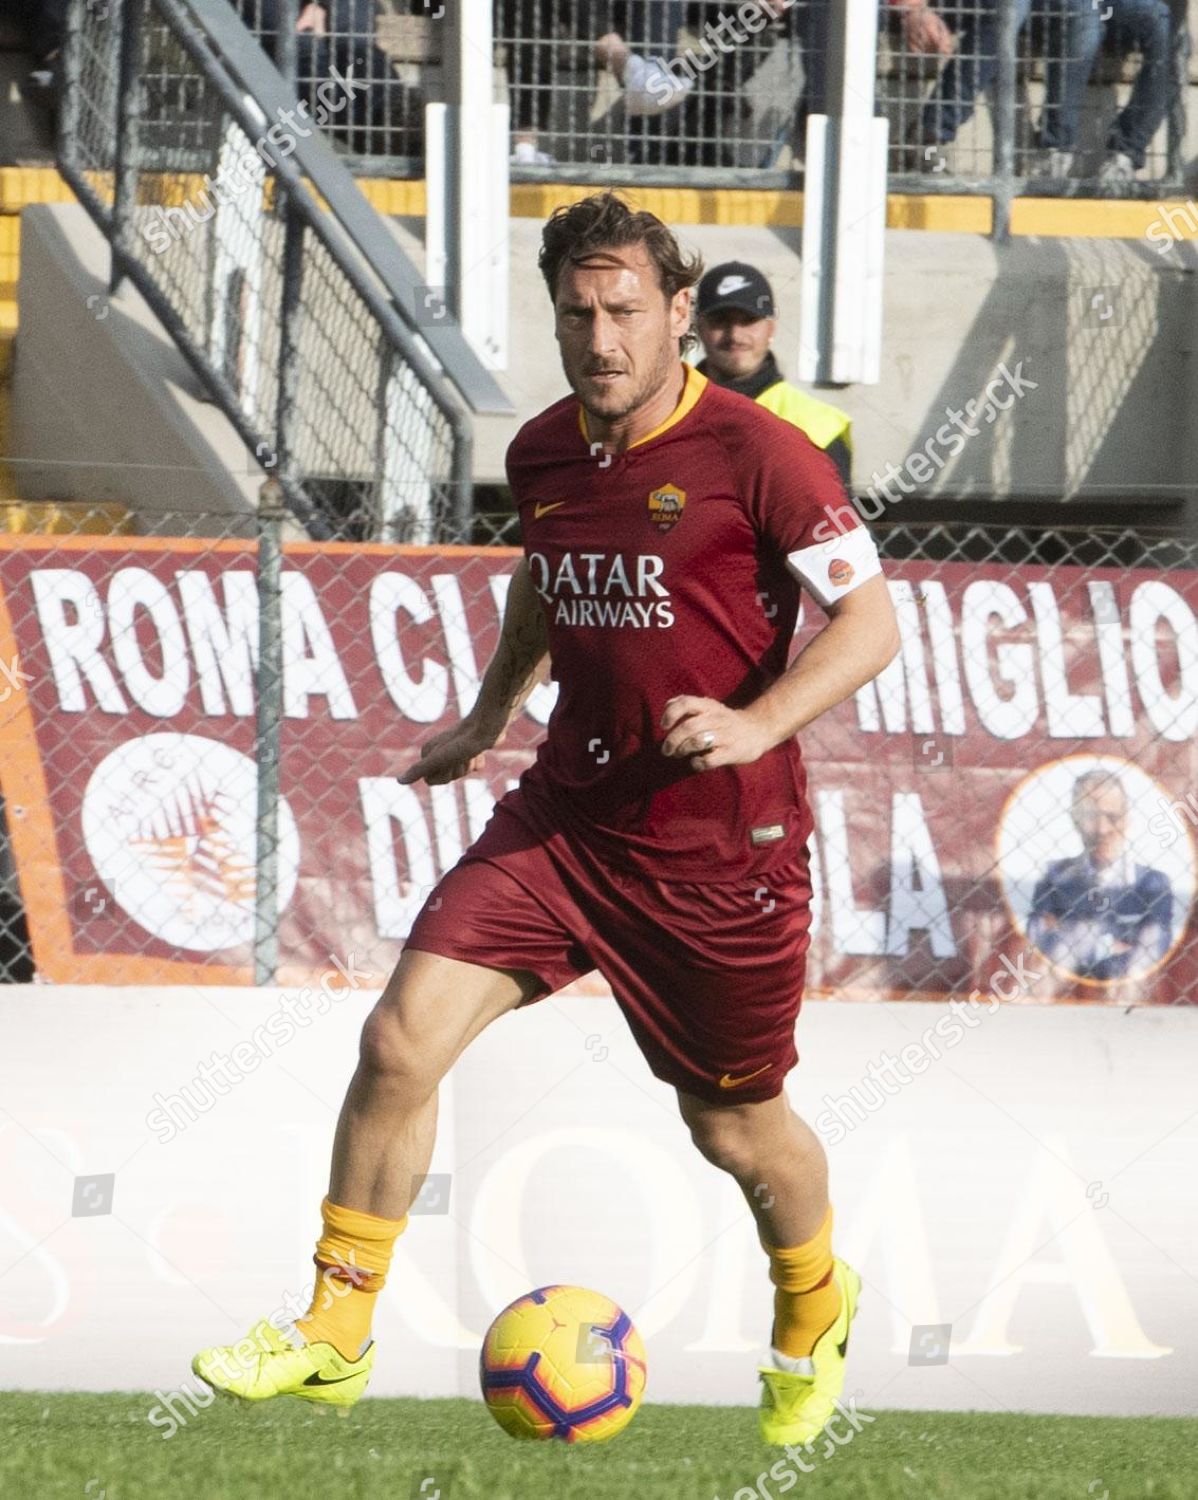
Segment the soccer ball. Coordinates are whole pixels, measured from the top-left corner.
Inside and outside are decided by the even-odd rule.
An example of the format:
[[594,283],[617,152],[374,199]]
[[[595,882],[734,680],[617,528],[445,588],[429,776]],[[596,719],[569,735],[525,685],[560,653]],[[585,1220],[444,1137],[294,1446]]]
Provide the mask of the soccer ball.
[[514,1438],[539,1440],[558,1439],[571,1443],[605,1441],[627,1427],[641,1402],[646,1378],[645,1346],[626,1312],[601,1293],[574,1286],[555,1285],[537,1289],[515,1300],[495,1318],[485,1337],[480,1356],[480,1381],[486,1406],[504,1431]]

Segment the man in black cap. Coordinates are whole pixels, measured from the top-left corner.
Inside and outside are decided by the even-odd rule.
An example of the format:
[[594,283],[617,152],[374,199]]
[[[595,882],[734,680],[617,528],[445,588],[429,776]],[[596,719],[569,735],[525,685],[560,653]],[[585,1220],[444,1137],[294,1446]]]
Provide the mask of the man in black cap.
[[851,420],[845,412],[814,397],[784,379],[771,348],[776,326],[776,311],[771,286],[759,269],[735,260],[715,266],[704,274],[697,291],[697,329],[706,354],[698,369],[715,382],[750,397],[799,428],[834,461],[847,488],[851,479]]

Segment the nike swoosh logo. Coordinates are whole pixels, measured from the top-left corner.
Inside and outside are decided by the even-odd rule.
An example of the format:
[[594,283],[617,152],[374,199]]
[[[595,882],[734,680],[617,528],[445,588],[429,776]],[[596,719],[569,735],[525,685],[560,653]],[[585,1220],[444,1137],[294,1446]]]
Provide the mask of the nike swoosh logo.
[[767,1064],[753,1072],[735,1078],[726,1073],[719,1079],[719,1087],[724,1090],[738,1087],[767,1071],[773,1065]]
[[354,1374],[330,1380],[323,1378],[317,1371],[312,1374],[302,1383],[306,1386],[329,1386],[355,1378]]
[[548,504],[537,503],[534,508],[534,519],[539,519],[544,515],[556,509],[565,504],[565,502],[555,502]]

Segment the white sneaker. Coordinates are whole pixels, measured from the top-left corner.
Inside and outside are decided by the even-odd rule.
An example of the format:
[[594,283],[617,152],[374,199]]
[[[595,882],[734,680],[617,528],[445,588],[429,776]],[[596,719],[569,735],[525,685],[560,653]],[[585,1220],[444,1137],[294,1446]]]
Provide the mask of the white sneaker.
[[1033,178],[1052,179],[1068,178],[1071,174],[1075,156],[1072,151],[1053,148],[1044,148],[1036,151],[1033,155],[1028,176]]
[[555,159],[549,154],[537,148],[535,141],[527,140],[517,140],[514,145],[513,151],[510,159],[512,164],[546,166],[554,164]]
[[1136,169],[1133,160],[1128,154],[1116,151],[1109,153],[1099,169],[1099,180],[1106,183],[1116,183],[1129,182],[1135,179]]

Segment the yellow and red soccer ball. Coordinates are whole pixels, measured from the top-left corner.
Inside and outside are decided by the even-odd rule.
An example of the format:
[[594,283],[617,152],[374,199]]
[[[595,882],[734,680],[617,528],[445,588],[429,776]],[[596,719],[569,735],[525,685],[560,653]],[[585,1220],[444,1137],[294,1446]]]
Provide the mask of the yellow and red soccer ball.
[[626,1428],[640,1404],[647,1376],[644,1344],[627,1314],[612,1299],[582,1287],[555,1285],[536,1289],[513,1302],[496,1317],[485,1336],[480,1356],[480,1380],[485,1403],[498,1424],[513,1438],[535,1440],[556,1439],[571,1443],[605,1441]]

